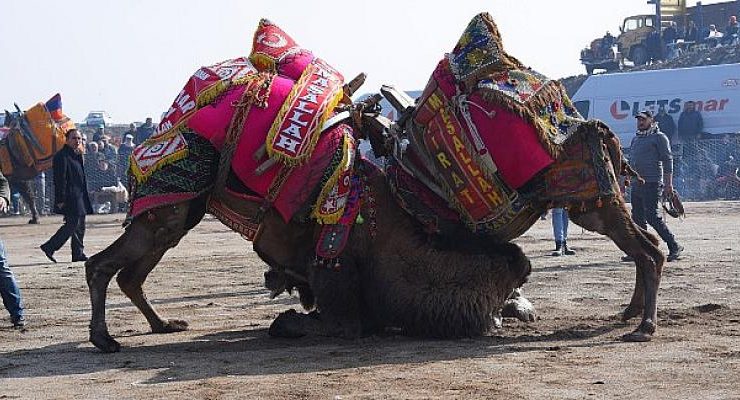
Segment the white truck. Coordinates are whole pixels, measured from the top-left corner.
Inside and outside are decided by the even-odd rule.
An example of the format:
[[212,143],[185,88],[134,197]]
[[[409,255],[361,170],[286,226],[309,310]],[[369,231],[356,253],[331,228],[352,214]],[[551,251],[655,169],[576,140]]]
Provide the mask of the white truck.
[[656,113],[661,105],[673,117],[676,125],[685,101],[694,101],[703,118],[705,132],[713,134],[732,133],[740,131],[740,64],[725,64],[712,66],[593,75],[588,77],[572,98],[575,106],[585,118],[601,120],[611,127],[618,135],[624,147],[628,147],[637,127],[633,116],[640,110],[649,109]]

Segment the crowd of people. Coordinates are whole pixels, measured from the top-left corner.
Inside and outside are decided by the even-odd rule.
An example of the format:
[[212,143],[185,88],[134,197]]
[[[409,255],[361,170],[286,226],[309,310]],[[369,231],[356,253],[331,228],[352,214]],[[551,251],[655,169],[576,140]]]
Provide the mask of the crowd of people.
[[[97,213],[118,211],[125,206],[121,200],[126,198],[124,192],[127,185],[127,173],[129,165],[129,158],[135,146],[141,143],[154,133],[155,127],[151,118],[147,118],[145,123],[138,126],[130,124],[128,130],[119,136],[111,137],[105,127],[90,128],[80,127],[81,140],[84,147],[83,159],[86,167],[85,172],[93,209]],[[11,196],[10,213],[18,215],[24,213],[24,207],[29,211],[39,209],[41,213],[49,213],[53,212],[52,195],[54,188],[51,171],[47,171],[38,175],[33,185],[37,196],[37,203],[32,206],[21,202],[20,189],[15,182],[11,183]],[[38,219],[34,216],[31,221],[38,222]]]
[[[718,29],[715,24],[711,24],[702,29],[698,28],[694,21],[689,21],[687,25],[681,29],[676,23],[672,21],[660,32],[655,29],[650,33],[646,39],[645,43],[649,61],[654,62],[675,58],[681,55],[685,48],[690,45],[701,44],[711,47],[723,46],[738,43],[738,34],[740,26],[737,20],[736,16],[732,15],[722,30]],[[611,36],[607,31],[607,36]],[[684,46],[680,45],[682,42]]]

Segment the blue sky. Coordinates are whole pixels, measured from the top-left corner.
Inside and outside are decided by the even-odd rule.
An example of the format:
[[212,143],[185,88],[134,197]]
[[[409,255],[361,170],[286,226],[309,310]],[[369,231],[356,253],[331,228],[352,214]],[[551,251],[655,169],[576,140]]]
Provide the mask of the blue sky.
[[421,89],[441,56],[452,48],[470,19],[479,12],[486,11],[493,16],[502,33],[506,50],[534,69],[554,78],[583,73],[578,58],[580,49],[608,30],[616,34],[624,16],[651,12],[652,7],[642,0],[596,1],[591,0],[553,1],[549,0],[449,1],[313,1],[163,0],[69,0],[65,1],[3,0],[0,4],[0,107],[9,108],[16,102],[24,109],[61,91],[66,113],[76,121],[82,120],[89,110],[105,110],[119,123],[141,121],[149,115],[156,120],[166,110],[189,77],[199,67],[250,53],[253,31],[261,17],[265,17],[278,24],[299,43],[335,66],[349,79],[364,70],[370,77],[360,92],[377,91],[382,83],[391,83],[405,90]]

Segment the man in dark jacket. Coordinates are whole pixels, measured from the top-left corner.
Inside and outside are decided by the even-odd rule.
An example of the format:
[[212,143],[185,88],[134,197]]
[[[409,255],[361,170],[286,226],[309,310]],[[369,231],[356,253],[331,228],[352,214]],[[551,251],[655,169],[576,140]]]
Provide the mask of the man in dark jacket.
[[675,141],[675,137],[676,125],[672,116],[665,111],[665,107],[660,107],[654,121],[658,123],[659,130],[663,132],[667,137],[671,144]]
[[695,110],[695,103],[692,101],[688,101],[684,104],[684,108],[679,117],[677,127],[677,136],[681,143],[691,142],[699,138],[703,131],[703,119],[700,113]]
[[[12,323],[15,328],[24,328],[26,324],[23,305],[20,290],[16,281],[13,273],[10,269],[6,256],[4,244],[0,237],[0,294],[4,305],[10,314]],[[10,201],[10,190],[8,182],[0,171],[0,213],[6,212]]]
[[[673,192],[673,161],[668,139],[659,129],[650,111],[642,111],[636,115],[637,123],[637,133],[630,146],[630,164],[645,181],[642,185],[633,177],[631,184],[631,196],[632,218],[635,223],[644,229],[650,224],[667,244],[669,249],[668,261],[673,261],[679,258],[684,248],[676,242],[674,235],[670,232],[658,211],[659,203],[662,195]],[[628,255],[623,260],[632,261]]]
[[155,130],[151,117],[147,117],[145,123],[138,127],[136,131],[136,134],[134,138],[134,142],[137,146],[144,142],[147,139],[152,136]]
[[40,248],[51,261],[56,262],[53,253],[62,247],[67,240],[71,238],[72,261],[83,261],[87,260],[84,250],[85,216],[92,213],[92,208],[88,192],[82,155],[83,151],[81,133],[75,129],[71,129],[66,134],[66,145],[53,157],[54,185],[55,189],[54,212],[64,215],[64,223],[59,229],[46,243],[42,244]]

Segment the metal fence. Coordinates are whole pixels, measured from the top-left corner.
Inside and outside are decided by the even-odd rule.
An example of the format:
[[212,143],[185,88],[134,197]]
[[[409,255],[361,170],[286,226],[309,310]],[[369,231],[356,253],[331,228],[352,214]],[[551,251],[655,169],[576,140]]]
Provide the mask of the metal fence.
[[[717,138],[705,139],[690,143],[672,145],[674,157],[674,186],[684,200],[696,201],[715,200],[740,200],[740,180],[737,175],[740,144],[740,135],[735,134]],[[119,180],[126,187],[127,159],[108,160],[108,168],[113,170],[113,175],[100,169],[97,160],[88,156],[85,167],[94,210],[97,213],[120,212],[127,210],[127,205],[120,195],[99,191],[101,187],[118,185]],[[54,191],[52,174],[51,170],[39,175],[34,182],[37,200],[37,208],[41,214],[51,214],[53,207],[53,195]],[[29,213],[18,193],[13,196],[11,213]]]
[[[86,178],[88,185],[88,190],[93,207],[94,213],[104,213],[125,212],[127,208],[126,197],[121,192],[103,188],[126,187],[126,180],[127,160],[111,159],[106,158],[104,162],[100,162],[97,155],[86,155],[85,166]],[[36,177],[32,185],[36,195],[36,206],[40,214],[47,215],[53,213],[54,189],[53,174],[52,170],[47,170]],[[18,187],[11,183],[11,201],[10,214],[30,214],[29,209],[20,194]]]
[[[678,144],[671,145],[674,162],[674,172],[673,177],[674,187],[684,200],[695,201],[726,200],[740,200],[740,178],[738,178],[740,135],[714,135],[715,137]],[[627,156],[629,159],[629,153],[626,149]],[[628,192],[626,198],[630,199]]]

